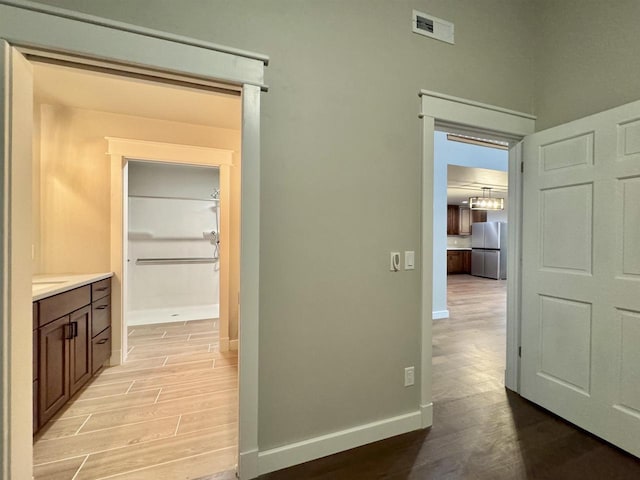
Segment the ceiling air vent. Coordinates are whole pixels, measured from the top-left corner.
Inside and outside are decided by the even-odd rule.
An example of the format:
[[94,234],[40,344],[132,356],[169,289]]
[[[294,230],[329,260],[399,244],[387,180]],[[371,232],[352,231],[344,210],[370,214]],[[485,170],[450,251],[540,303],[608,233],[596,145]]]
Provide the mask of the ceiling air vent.
[[413,9],[412,31],[419,34],[439,40],[452,44],[454,44],[454,24],[436,17],[414,10]]

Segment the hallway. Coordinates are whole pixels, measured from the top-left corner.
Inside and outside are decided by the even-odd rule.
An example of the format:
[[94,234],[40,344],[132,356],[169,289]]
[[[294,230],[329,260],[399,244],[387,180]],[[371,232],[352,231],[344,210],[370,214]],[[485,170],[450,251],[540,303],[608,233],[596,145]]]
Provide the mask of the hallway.
[[640,478],[640,461],[629,455],[553,416],[503,387],[505,361],[505,316],[506,282],[461,275],[449,275],[448,280],[450,319],[433,321],[433,366],[434,426],[430,429],[406,434],[260,477],[264,480],[369,480],[379,478],[390,480],[570,480],[605,479],[630,480]]

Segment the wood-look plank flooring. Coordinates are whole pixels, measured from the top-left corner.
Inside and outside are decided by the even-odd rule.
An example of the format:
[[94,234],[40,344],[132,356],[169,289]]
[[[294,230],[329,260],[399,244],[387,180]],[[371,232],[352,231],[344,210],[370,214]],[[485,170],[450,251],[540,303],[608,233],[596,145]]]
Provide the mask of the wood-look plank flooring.
[[578,429],[505,389],[503,385],[505,362],[505,312],[506,282],[461,275],[451,275],[448,287],[450,319],[433,321],[433,368],[434,424],[432,428],[399,436],[260,477],[264,480],[369,480],[373,479],[402,480],[626,480],[640,479],[640,463],[637,459]]
[[121,366],[106,368],[82,390],[74,398],[34,439],[34,478],[47,480],[150,479],[195,479],[213,475],[232,475],[237,458],[237,352],[219,353],[218,320],[203,320],[129,327],[129,360]]

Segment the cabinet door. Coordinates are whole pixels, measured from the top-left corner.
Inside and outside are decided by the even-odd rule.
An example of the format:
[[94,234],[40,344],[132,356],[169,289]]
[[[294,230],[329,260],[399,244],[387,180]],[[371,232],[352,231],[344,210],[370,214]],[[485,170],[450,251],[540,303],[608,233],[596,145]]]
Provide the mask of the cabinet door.
[[471,219],[472,223],[485,222],[487,221],[487,211],[485,210],[472,210],[471,213]]
[[462,273],[466,274],[470,274],[471,272],[471,251],[463,251],[462,254]]
[[453,205],[447,205],[447,235],[459,235],[459,210],[457,206]]
[[471,235],[471,209],[467,208],[460,207],[459,212],[459,235]]
[[91,308],[88,306],[70,314],[70,319],[71,327],[73,336],[70,341],[70,395],[75,394],[90,378],[92,374],[91,361],[92,357],[91,352]]
[[447,274],[457,274],[462,273],[462,258],[461,251],[449,251],[447,255]]
[[70,398],[69,381],[69,337],[72,335],[68,315],[45,325],[39,329],[39,346],[40,350],[38,383],[40,404],[38,419],[40,427],[49,420]]

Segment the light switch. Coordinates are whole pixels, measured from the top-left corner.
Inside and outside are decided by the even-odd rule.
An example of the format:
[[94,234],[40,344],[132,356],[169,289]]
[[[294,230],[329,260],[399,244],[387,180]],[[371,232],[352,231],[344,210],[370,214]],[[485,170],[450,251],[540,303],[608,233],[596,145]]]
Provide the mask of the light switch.
[[405,251],[404,254],[404,269],[407,270],[411,270],[415,269],[415,252],[413,251]]

